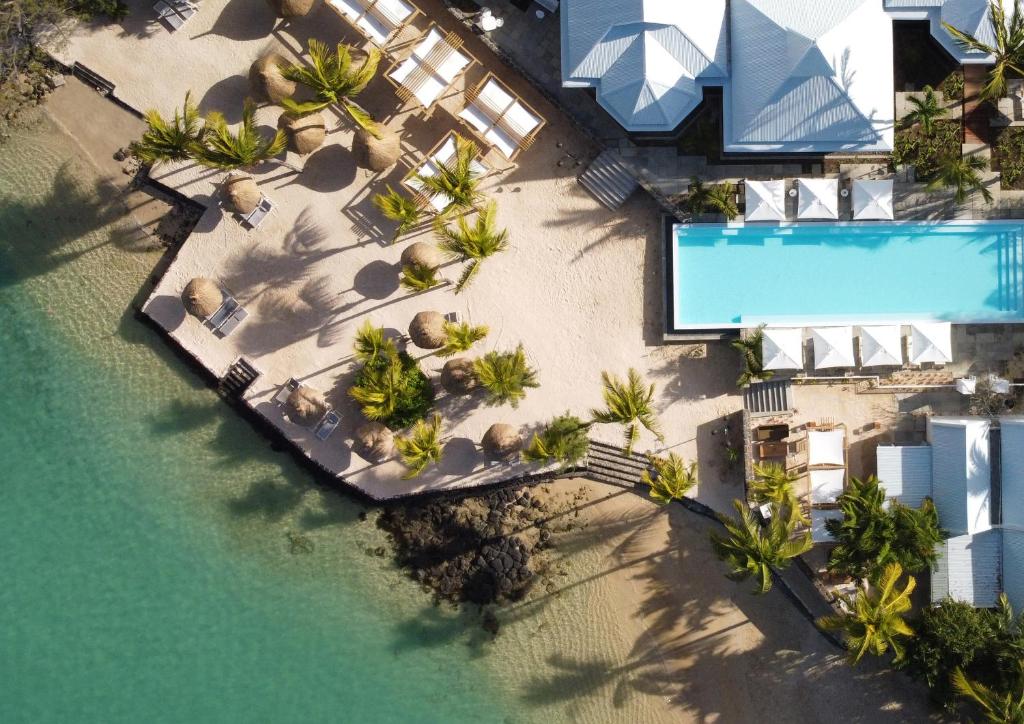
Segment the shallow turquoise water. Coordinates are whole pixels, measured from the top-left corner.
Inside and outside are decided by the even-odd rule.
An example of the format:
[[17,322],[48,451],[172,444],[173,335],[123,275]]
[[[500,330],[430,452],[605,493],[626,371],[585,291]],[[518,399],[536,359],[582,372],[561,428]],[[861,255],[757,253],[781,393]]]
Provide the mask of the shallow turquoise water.
[[753,224],[740,227],[678,226],[674,248],[674,327],[752,325],[765,322],[802,324],[936,319],[965,322],[1024,320],[1024,227],[1018,222],[954,224],[802,224],[779,227]]
[[[0,567],[0,722],[525,722],[531,719],[485,663],[491,651],[473,617],[433,609],[424,595],[384,559],[366,553],[384,541],[372,523],[357,520],[361,505],[311,486],[307,475],[262,439],[170,354],[158,336],[124,312],[158,256],[119,227],[91,221],[115,219],[117,208],[99,202],[77,151],[44,129],[15,139],[0,157],[0,457],[2,550]],[[286,532],[302,533],[314,544],[312,554],[292,554]]]

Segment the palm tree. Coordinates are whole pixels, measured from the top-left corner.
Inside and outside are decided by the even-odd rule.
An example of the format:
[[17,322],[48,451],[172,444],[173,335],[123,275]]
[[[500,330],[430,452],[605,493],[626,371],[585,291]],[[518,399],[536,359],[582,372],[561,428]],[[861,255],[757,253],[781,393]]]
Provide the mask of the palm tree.
[[805,524],[808,522],[802,511],[799,500],[793,488],[799,476],[787,470],[781,465],[774,463],[755,463],[753,468],[754,478],[749,487],[750,497],[759,504],[772,503],[781,507],[785,506],[792,510],[798,521]]
[[489,404],[496,405],[509,403],[514,409],[525,395],[526,388],[539,388],[539,383],[536,378],[536,371],[527,364],[522,344],[519,344],[514,352],[490,352],[473,362],[474,373],[480,385],[486,389],[489,395]]
[[201,141],[204,130],[201,125],[201,120],[198,108],[191,100],[191,93],[187,92],[182,110],[175,110],[172,121],[167,121],[157,110],[150,110],[145,113],[145,120],[147,127],[140,140],[130,144],[130,150],[142,163],[155,165],[163,161],[182,161],[193,157],[195,148]]
[[649,469],[643,472],[641,478],[642,482],[650,487],[650,497],[658,503],[664,505],[683,498],[687,492],[697,484],[697,462],[692,462],[688,464],[676,453],[671,453],[666,457],[649,456],[649,460],[654,472],[654,476]]
[[440,462],[443,452],[443,448],[441,440],[441,416],[435,412],[429,422],[422,420],[417,421],[411,432],[408,436],[398,436],[394,437],[394,443],[402,462],[409,470],[402,479],[416,478],[431,462],[436,464]]
[[436,355],[443,358],[451,357],[461,352],[467,351],[477,342],[485,338],[489,332],[489,328],[485,325],[471,325],[467,322],[453,323],[445,321],[444,326],[444,332],[446,336],[445,344],[436,351]]
[[771,379],[774,375],[773,371],[764,369],[762,352],[764,331],[764,325],[762,324],[745,336],[732,341],[731,346],[742,354],[743,369],[737,380],[737,387],[744,387],[752,382]]
[[881,656],[891,648],[895,656],[893,661],[902,661],[905,652],[901,639],[913,636],[914,632],[902,617],[911,609],[911,594],[917,584],[913,576],[909,576],[903,590],[897,590],[897,584],[904,571],[898,563],[891,563],[885,569],[874,590],[862,592],[853,600],[841,594],[840,598],[846,609],[845,613],[822,617],[817,620],[818,627],[828,630],[838,630],[846,634],[846,643],[852,663],[857,664],[866,652]]
[[446,224],[440,216],[435,225],[435,231],[440,240],[439,248],[451,257],[469,262],[456,283],[455,294],[463,291],[473,279],[479,270],[483,260],[508,248],[508,231],[504,229],[498,230],[495,225],[497,205],[492,201],[477,213],[475,221],[471,226],[464,216],[456,219],[454,225]]
[[944,160],[939,167],[935,178],[925,187],[929,191],[937,191],[947,188],[955,188],[955,202],[960,204],[965,202],[970,192],[975,191],[979,192],[987,203],[992,203],[992,195],[981,178],[979,171],[987,169],[987,164],[983,157],[973,155],[957,156]]
[[627,456],[632,454],[633,448],[639,436],[639,429],[641,425],[656,436],[660,442],[664,439],[652,407],[655,384],[645,385],[640,375],[635,369],[629,368],[626,382],[606,371],[602,371],[603,397],[606,406],[604,410],[593,409],[590,414],[594,422],[620,424],[625,426],[625,441],[624,452]]
[[586,456],[589,449],[589,440],[587,436],[588,425],[568,412],[553,419],[540,433],[535,433],[529,445],[521,453],[522,460],[531,462],[559,462],[559,470],[564,471]]
[[377,194],[373,196],[372,202],[388,220],[399,222],[392,240],[392,244],[396,242],[398,238],[412,229],[419,223],[423,216],[423,207],[412,199],[395,191],[388,185],[386,194]]
[[286,149],[287,139],[285,131],[278,129],[272,138],[267,138],[261,134],[256,125],[255,116],[256,106],[248,98],[243,105],[242,120],[237,133],[233,133],[229,128],[222,114],[215,112],[209,114],[206,119],[201,142],[193,146],[196,159],[204,165],[227,170],[242,168],[251,168],[280,154]]
[[901,119],[903,127],[908,128],[916,124],[924,135],[930,136],[933,132],[935,127],[935,121],[943,117],[944,111],[939,105],[933,88],[926,84],[923,89],[923,97],[909,96],[908,100],[914,108]]
[[400,279],[400,285],[407,290],[414,292],[420,292],[429,290],[441,284],[437,269],[431,266],[420,264],[409,264],[402,267]]
[[378,136],[376,124],[368,112],[358,105],[354,100],[366,87],[376,73],[380,58],[380,51],[374,48],[367,51],[365,59],[357,66],[353,66],[350,47],[342,43],[338,44],[333,55],[323,42],[310,38],[308,47],[310,58],[310,65],[293,65],[285,67],[282,72],[285,78],[305,85],[315,93],[316,100],[300,103],[291,98],[282,100],[281,105],[290,112],[303,115],[321,110],[333,104],[339,104],[359,126]]
[[377,421],[387,421],[395,414],[406,386],[402,359],[388,339],[378,352],[367,360],[359,374],[358,382],[349,388],[349,394],[361,407],[361,411],[367,419]]
[[[981,709],[986,721],[992,724],[1024,724],[1024,686],[1018,686],[1016,691],[998,692],[994,690],[968,678],[961,668],[957,667],[952,675],[951,680],[954,688],[958,693],[974,702]],[[1024,659],[1019,665],[1024,671]]]
[[767,527],[762,527],[747,506],[741,500],[733,500],[733,506],[739,516],[735,519],[724,516],[719,517],[726,529],[727,535],[711,534],[711,542],[717,556],[729,566],[730,572],[726,575],[734,580],[744,580],[754,576],[759,586],[753,593],[763,594],[769,591],[772,585],[772,571],[787,567],[792,559],[808,551],[813,546],[810,531],[793,538],[796,521],[795,517],[786,514],[786,509],[773,506],[773,513]]
[[826,529],[837,544],[830,555],[827,566],[829,571],[862,579],[868,578],[882,567],[893,561],[892,542],[894,538],[893,519],[886,509],[886,494],[875,475],[863,479],[851,478],[848,486],[839,497],[838,502],[843,514],[842,518],[826,521]]
[[384,328],[374,326],[368,318],[356,331],[354,342],[354,354],[357,360],[364,363],[375,360],[388,345],[394,346],[392,342],[384,337]]
[[1014,0],[1012,14],[1007,18],[1003,0],[989,0],[989,18],[996,41],[991,45],[981,41],[971,34],[944,22],[943,26],[949,32],[960,47],[967,51],[972,51],[992,56],[996,62],[989,72],[988,80],[981,90],[980,97],[986,101],[1003,97],[1007,94],[1007,75],[1011,72],[1018,75],[1024,74],[1024,15],[1021,11],[1021,0]]
[[722,214],[729,220],[735,218],[739,213],[735,198],[737,189],[730,182],[709,186],[705,185],[697,176],[691,177],[688,199],[690,209],[693,214],[703,214],[709,207]]
[[436,172],[431,175],[417,174],[414,178],[419,183],[423,193],[428,196],[446,198],[450,201],[441,213],[445,215],[452,209],[468,210],[477,207],[483,195],[478,190],[480,178],[479,172],[473,165],[479,153],[477,145],[472,141],[466,139],[454,133],[455,154],[448,162],[436,165]]

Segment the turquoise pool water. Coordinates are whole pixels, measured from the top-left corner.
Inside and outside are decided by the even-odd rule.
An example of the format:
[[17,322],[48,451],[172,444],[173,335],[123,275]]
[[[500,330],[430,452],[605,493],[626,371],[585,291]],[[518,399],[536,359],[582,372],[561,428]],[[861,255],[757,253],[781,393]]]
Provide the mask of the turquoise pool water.
[[752,225],[677,225],[671,250],[673,328],[725,328],[770,323],[809,324],[835,322],[850,323],[936,319],[957,322],[1024,321],[1023,224],[1009,221],[912,223]]

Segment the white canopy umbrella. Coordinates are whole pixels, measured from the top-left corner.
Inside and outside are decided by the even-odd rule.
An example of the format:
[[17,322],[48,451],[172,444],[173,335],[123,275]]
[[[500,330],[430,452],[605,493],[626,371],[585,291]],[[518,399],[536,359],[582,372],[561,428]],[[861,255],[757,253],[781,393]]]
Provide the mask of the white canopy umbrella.
[[920,323],[912,325],[908,352],[911,364],[917,365],[927,362],[943,364],[952,362],[951,324],[946,322]]
[[812,506],[814,505],[835,503],[843,491],[846,472],[842,467],[837,469],[815,470],[809,471],[810,485],[810,501]]
[[854,220],[894,220],[893,201],[893,179],[884,180],[854,180],[852,186],[852,204]]
[[807,431],[808,467],[820,466],[845,466],[844,448],[845,444],[845,429],[837,428],[833,430],[811,430]]
[[823,369],[841,367],[855,367],[853,347],[852,327],[848,326],[832,327],[815,328],[810,331],[814,347],[815,369]]
[[877,326],[860,326],[860,347],[861,365],[865,367],[886,366],[898,366],[902,364],[902,345],[900,327],[896,325],[881,325]]
[[781,180],[760,181],[756,180],[744,180],[745,194],[745,221],[784,221],[786,217],[785,204],[785,182]]
[[838,219],[838,179],[817,178],[805,179],[797,179],[798,195],[798,219]]
[[763,330],[762,345],[762,365],[764,370],[793,369],[803,369],[803,337],[802,330],[798,328],[767,328]]

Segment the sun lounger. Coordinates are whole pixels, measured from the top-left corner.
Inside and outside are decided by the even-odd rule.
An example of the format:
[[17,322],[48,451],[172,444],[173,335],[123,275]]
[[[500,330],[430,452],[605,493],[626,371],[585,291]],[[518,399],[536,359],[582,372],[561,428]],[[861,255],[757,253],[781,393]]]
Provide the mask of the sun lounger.
[[242,216],[240,222],[243,226],[253,230],[257,230],[264,220],[273,210],[273,204],[267,197],[262,196],[259,204],[251,213],[246,216]]
[[316,426],[314,430],[315,436],[321,441],[325,440],[333,433],[340,423],[340,416],[332,410],[328,410],[324,416]]
[[346,19],[376,45],[383,47],[406,25],[420,12],[416,6],[406,0],[327,0],[327,4],[337,13]]
[[237,301],[231,295],[226,295],[224,301],[219,309],[205,321],[205,325],[212,330],[218,329],[235,311],[239,305]]
[[188,19],[199,10],[194,4],[185,0],[169,0],[166,2],[163,0],[159,0],[155,3],[154,7],[159,19],[163,20],[174,30],[180,29]]
[[294,378],[290,378],[282,387],[273,398],[273,402],[277,405],[283,405],[287,400],[293,391],[298,388],[300,383]]
[[238,306],[233,313],[215,332],[221,338],[228,336],[243,321],[247,318],[248,314],[244,307]]
[[473,60],[462,47],[462,39],[451,32],[444,36],[433,24],[421,37],[409,57],[395,63],[385,76],[396,87],[398,96],[404,101],[414,100],[428,110],[471,64]]
[[472,93],[467,94],[467,104],[458,115],[472,130],[511,161],[523,150],[532,144],[544,123],[540,115],[516,96],[492,74],[488,74]]
[[[427,177],[436,175],[440,167],[452,162],[456,154],[455,132],[449,132],[427,155],[427,160],[415,169],[403,180],[403,184],[416,193],[425,196],[421,191],[423,187],[417,176]],[[433,210],[439,213],[444,212],[452,202],[451,198],[443,194],[429,197],[427,201]],[[479,177],[486,175],[489,168],[475,158],[470,165],[473,172]]]

